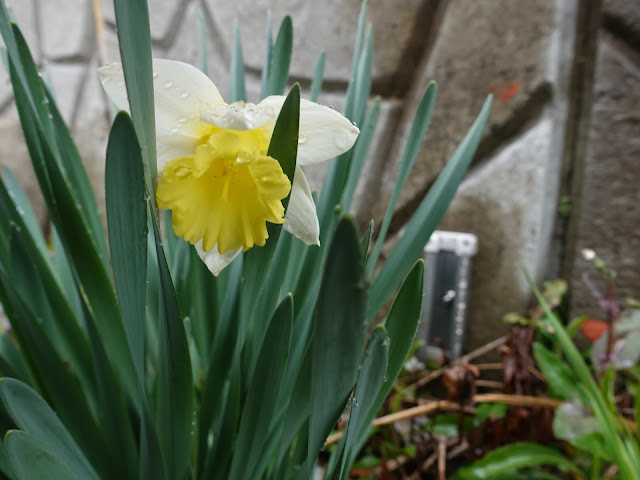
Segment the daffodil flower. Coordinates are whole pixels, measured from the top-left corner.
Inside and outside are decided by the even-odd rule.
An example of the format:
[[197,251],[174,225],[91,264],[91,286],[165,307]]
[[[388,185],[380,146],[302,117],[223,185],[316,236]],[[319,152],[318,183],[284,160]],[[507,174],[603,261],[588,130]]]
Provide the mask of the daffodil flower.
[[[277,160],[266,155],[275,123],[286,97],[270,96],[257,104],[238,102],[230,105],[224,102],[217,88],[206,75],[191,65],[175,61],[155,59],[153,63],[153,80],[156,118],[158,182],[156,197],[159,208],[172,210],[173,228],[176,234],[192,244],[211,272],[216,276],[242,250],[264,245],[268,237],[266,222],[284,224],[284,228],[309,245],[319,245],[319,224],[309,185],[301,168],[297,166],[292,186]],[[334,110],[303,99],[300,105],[300,117],[297,164],[305,166],[324,161],[349,151],[360,131],[343,116]],[[118,109],[129,110],[122,66],[117,63],[98,69],[103,87]],[[286,215],[281,202],[291,193]]]

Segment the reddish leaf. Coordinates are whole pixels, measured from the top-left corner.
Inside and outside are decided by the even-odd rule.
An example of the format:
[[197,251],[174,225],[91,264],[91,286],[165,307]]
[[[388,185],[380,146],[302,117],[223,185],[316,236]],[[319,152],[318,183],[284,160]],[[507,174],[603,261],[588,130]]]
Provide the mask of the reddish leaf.
[[489,86],[490,91],[493,93],[500,102],[505,103],[511,100],[519,91],[522,85],[521,83],[494,83]]
[[580,327],[583,334],[587,339],[593,342],[599,338],[604,332],[608,330],[609,326],[608,322],[600,320],[594,319],[588,319],[584,321]]

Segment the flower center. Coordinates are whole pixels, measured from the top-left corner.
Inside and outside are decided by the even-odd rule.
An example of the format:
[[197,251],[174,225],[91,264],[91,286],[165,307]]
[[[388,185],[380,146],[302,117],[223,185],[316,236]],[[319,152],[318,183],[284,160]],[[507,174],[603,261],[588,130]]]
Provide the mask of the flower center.
[[157,203],[159,208],[172,210],[173,229],[176,234],[192,244],[203,240],[203,249],[208,252],[216,245],[220,254],[241,248],[245,251],[255,245],[264,246],[268,236],[266,222],[281,224],[285,222],[282,201],[290,192],[291,184],[277,160],[266,155],[273,126],[271,122],[261,127],[250,130],[233,130],[210,126],[198,145],[193,155],[172,159],[165,167],[157,189]]

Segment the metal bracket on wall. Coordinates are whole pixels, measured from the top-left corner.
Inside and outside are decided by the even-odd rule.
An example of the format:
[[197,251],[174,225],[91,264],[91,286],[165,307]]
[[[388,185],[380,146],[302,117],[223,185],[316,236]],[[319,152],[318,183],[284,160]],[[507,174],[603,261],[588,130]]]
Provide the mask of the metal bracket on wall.
[[427,342],[416,354],[421,361],[440,364],[444,360],[444,356],[447,351],[450,361],[461,357],[464,337],[470,284],[471,259],[477,252],[477,238],[474,234],[445,231],[434,231],[424,250],[425,270],[423,306],[420,326],[416,337]]

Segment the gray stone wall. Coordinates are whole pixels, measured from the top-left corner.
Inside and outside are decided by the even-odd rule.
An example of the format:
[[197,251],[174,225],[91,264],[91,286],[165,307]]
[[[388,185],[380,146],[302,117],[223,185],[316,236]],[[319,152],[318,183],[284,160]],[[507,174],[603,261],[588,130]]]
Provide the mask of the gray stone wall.
[[[430,80],[438,82],[438,101],[426,141],[399,202],[390,237],[398,234],[475,118],[486,95],[493,91],[496,97],[479,152],[440,228],[475,233],[479,238],[479,254],[475,257],[469,313],[469,347],[491,340],[507,329],[500,320],[505,311],[526,311],[532,297],[520,269],[525,268],[538,280],[562,275],[578,287],[586,264],[579,258],[579,249],[589,246],[619,270],[619,294],[640,296],[640,207],[638,154],[640,149],[640,0],[388,0],[368,3],[374,42],[373,94],[382,98],[381,121],[353,209],[364,225],[372,216],[379,225],[419,97]],[[323,48],[327,51],[326,77],[320,101],[340,108],[347,82],[360,1],[246,0],[215,2],[208,0],[149,0],[154,56],[201,64],[200,21],[206,23],[209,74],[224,94],[227,90],[233,25],[236,18],[242,33],[249,99],[257,101],[265,42],[265,17],[270,9],[275,30],[285,13],[293,14],[295,40],[292,75],[307,91],[316,60]],[[85,159],[99,200],[103,201],[103,168],[105,143],[112,112],[95,75],[96,66],[119,59],[111,0],[8,0],[37,60],[52,84],[56,98]],[[28,190],[43,227],[48,221],[30,171],[6,73],[0,70],[0,163],[12,167]],[[574,289],[571,300],[575,312],[598,312],[582,288]],[[309,172],[315,185],[320,185],[323,168]]]

